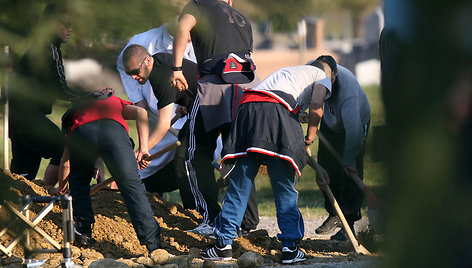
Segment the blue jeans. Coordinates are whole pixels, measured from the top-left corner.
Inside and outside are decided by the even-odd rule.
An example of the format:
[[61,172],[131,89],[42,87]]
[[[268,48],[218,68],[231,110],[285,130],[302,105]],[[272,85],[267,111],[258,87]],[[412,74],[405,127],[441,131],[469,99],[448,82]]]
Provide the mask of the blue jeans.
[[222,202],[222,210],[215,220],[215,228],[214,233],[218,238],[218,244],[223,245],[232,244],[233,239],[237,238],[237,231],[241,224],[255,177],[261,164],[266,163],[272,187],[277,214],[277,220],[279,228],[281,232],[277,236],[281,241],[283,246],[291,247],[295,246],[295,241],[303,239],[304,233],[304,224],[302,216],[297,205],[298,197],[298,193],[295,188],[296,176],[296,172],[289,162],[276,157],[255,153],[249,153],[248,156],[237,159],[235,166],[229,176],[230,183],[227,189],[226,194]]

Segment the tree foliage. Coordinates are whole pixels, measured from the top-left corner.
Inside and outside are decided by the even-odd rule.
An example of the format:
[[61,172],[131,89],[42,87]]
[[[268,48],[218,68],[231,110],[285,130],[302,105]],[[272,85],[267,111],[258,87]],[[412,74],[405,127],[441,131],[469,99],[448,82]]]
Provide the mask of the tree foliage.
[[14,56],[18,57],[22,55],[26,49],[32,45],[45,42],[48,36],[43,33],[50,26],[40,23],[41,14],[47,5],[54,2],[66,5],[71,18],[73,33],[67,44],[63,48],[63,52],[70,58],[93,57],[99,60],[105,60],[110,53],[116,52],[124,42],[135,34],[163,24],[175,20],[179,13],[178,1],[158,0],[142,0],[138,1],[116,0],[112,1],[98,0],[18,0],[14,1],[0,0],[0,39],[0,45],[9,45]]

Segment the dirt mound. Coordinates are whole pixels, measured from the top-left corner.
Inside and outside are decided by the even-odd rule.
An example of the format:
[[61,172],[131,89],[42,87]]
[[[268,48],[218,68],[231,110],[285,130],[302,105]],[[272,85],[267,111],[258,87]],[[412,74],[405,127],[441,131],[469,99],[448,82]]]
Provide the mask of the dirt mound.
[[[93,237],[95,241],[90,248],[80,248],[73,246],[73,261],[88,266],[92,261],[105,258],[116,259],[137,259],[148,254],[145,246],[140,246],[133,228],[125,205],[120,193],[108,190],[102,190],[91,196],[92,200],[96,222],[93,229]],[[164,201],[154,194],[147,194],[156,218],[161,228],[162,247],[174,255],[187,255],[192,248],[202,249],[215,241],[186,231],[195,228],[201,221],[201,217],[195,210],[186,210],[179,204]],[[246,251],[254,251],[264,255],[267,264],[278,265],[273,261],[280,257],[281,244],[276,237],[269,237],[267,230],[257,230],[244,237],[237,238],[233,248],[233,257],[237,258]],[[310,262],[326,262],[328,257],[330,261],[338,262],[366,257],[353,254],[352,248],[349,243],[335,243],[327,241],[306,239],[302,241],[300,245],[310,257]],[[52,188],[44,185],[42,181],[35,181],[31,182],[14,174],[8,174],[0,179],[8,181],[10,190],[7,196],[12,200],[18,200],[19,197],[27,194],[33,196],[46,196]],[[38,225],[57,241],[61,242],[63,237],[62,226],[62,213],[60,207],[56,206]],[[46,264],[52,266],[58,265],[62,258],[61,254],[41,254],[34,258],[41,260],[47,260]],[[33,248],[52,248],[48,243],[33,232],[32,239]],[[11,217],[3,205],[0,209],[0,231],[8,222]],[[14,262],[18,262],[18,258],[2,256],[0,260],[0,265],[4,265]],[[0,239],[0,244],[6,246],[12,241],[12,237],[4,234]],[[40,204],[34,204],[31,209],[33,218],[45,205]],[[14,257],[23,257],[23,249],[18,245],[13,251]],[[17,228],[23,228],[19,224]]]

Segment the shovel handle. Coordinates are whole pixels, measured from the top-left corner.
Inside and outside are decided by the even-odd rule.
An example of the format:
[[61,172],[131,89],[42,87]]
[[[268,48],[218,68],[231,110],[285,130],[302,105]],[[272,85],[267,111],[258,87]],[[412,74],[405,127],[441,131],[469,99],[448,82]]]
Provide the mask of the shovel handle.
[[[321,185],[320,187],[326,194],[329,200],[335,209],[336,212],[341,221],[343,227],[348,237],[356,252],[357,253],[361,253],[367,255],[371,255],[371,253],[357,241],[344,216],[340,207],[328,185]],[[310,148],[307,148],[308,164],[316,171],[318,176],[320,177],[319,182],[327,182],[322,171],[321,173],[321,166],[317,163],[312,154]]]
[[[358,187],[363,191],[364,191],[370,200],[377,205],[378,205],[378,200],[374,194],[372,192],[363,182],[357,174],[352,173],[350,174],[346,174],[351,177]],[[317,131],[317,136],[318,134],[319,139],[325,146],[332,155],[341,166],[343,166],[341,157],[327,139],[321,132]]]

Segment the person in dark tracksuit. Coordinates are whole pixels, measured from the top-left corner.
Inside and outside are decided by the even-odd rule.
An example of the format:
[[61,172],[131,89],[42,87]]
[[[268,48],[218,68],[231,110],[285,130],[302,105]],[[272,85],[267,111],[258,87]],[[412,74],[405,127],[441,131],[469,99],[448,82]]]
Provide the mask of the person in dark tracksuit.
[[42,36],[44,39],[37,42],[23,55],[16,69],[17,76],[12,82],[12,89],[9,93],[10,121],[10,130],[9,135],[12,145],[11,172],[21,175],[30,180],[35,180],[42,158],[51,159],[46,169],[44,179],[48,185],[56,184],[60,160],[64,146],[65,139],[59,128],[46,116],[52,112],[52,107],[57,99],[68,100],[80,94],[67,86],[61,52],[61,45],[67,41],[71,35],[72,28],[66,8],[58,3],[48,5],[44,11],[40,22],[45,25],[49,25],[50,33]]
[[[203,223],[193,231],[202,234],[211,234],[213,230],[212,224],[221,209],[218,203],[218,192],[212,163],[217,138],[220,134],[224,143],[232,122],[236,115],[243,88],[251,88],[257,84],[259,80],[254,72],[255,67],[250,57],[253,47],[252,29],[250,23],[245,16],[233,8],[231,0],[191,0],[184,8],[179,19],[178,29],[174,41],[173,53],[174,57],[173,72],[170,79],[172,84],[176,87],[182,83],[187,88],[187,79],[181,71],[183,57],[189,34],[192,41],[198,65],[199,76],[195,100],[189,115],[189,139],[188,158],[186,162],[188,177],[197,201],[197,209],[203,216]],[[247,210],[245,225],[241,227],[247,231],[256,228],[259,221],[254,187]]]
[[[146,110],[131,103],[114,96],[112,90],[105,89],[90,93],[75,101],[73,107],[63,117],[63,128],[70,129],[68,138],[67,147],[69,152],[70,164],[69,186],[73,201],[73,207],[75,226],[76,242],[85,246],[91,243],[92,225],[95,221],[90,196],[90,176],[94,169],[95,160],[99,157],[103,159],[119,188],[128,210],[133,225],[141,245],[145,245],[150,253],[154,250],[160,248],[160,228],[157,222],[153,217],[154,213],[146,196],[146,191],[138,172],[137,160],[142,168],[148,165],[142,160],[149,156],[147,142],[149,133]],[[139,139],[139,145],[135,155],[133,149],[134,145],[128,134],[128,126],[125,119],[136,119]]]

